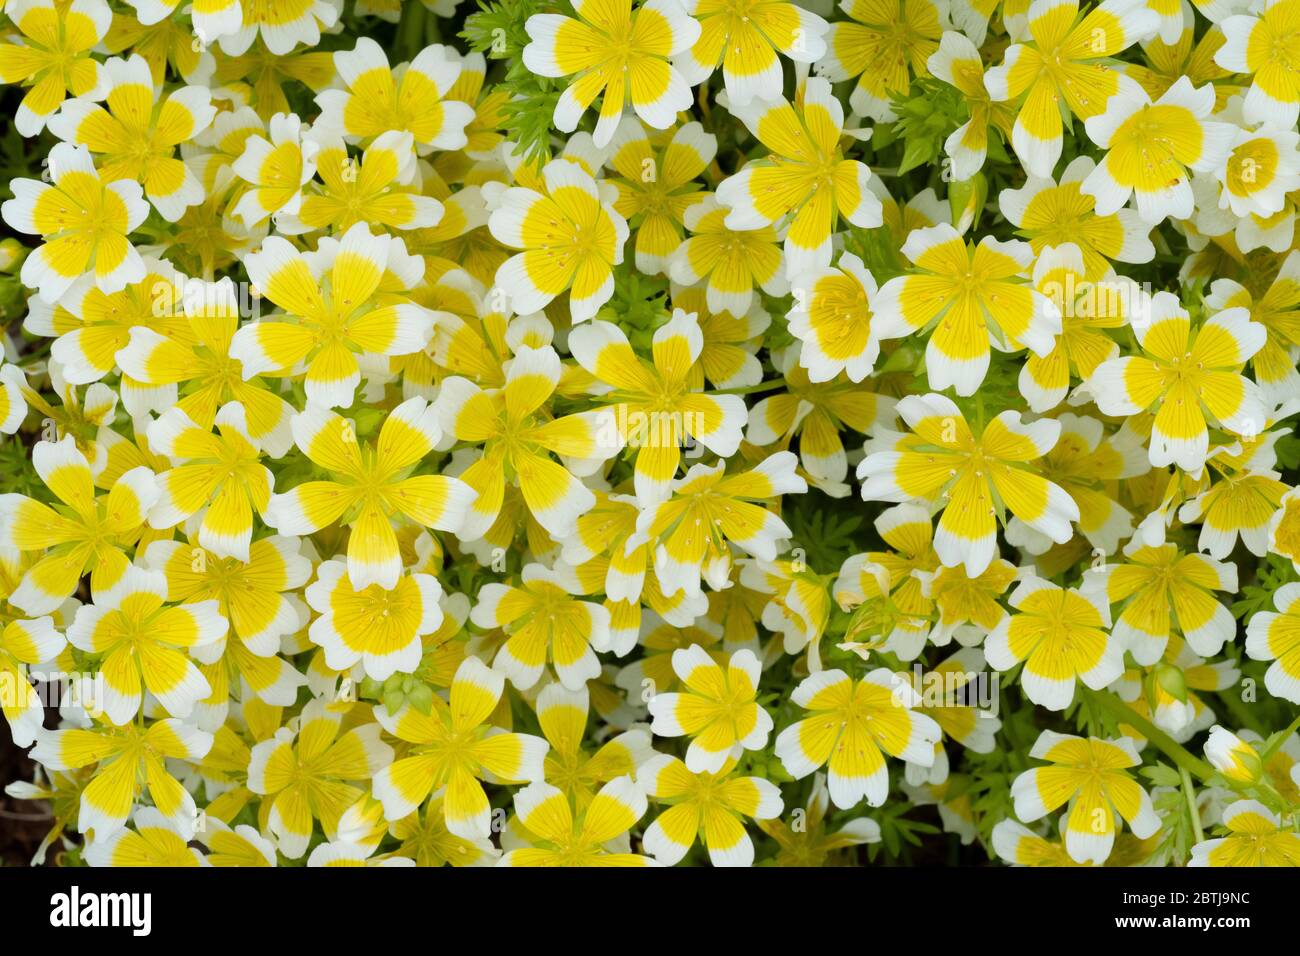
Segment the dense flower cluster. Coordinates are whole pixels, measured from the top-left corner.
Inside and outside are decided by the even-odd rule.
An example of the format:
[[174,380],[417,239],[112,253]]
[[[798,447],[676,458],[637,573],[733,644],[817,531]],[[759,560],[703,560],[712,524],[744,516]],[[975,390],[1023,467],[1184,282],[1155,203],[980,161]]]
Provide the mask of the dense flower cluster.
[[1101,0],[623,0],[194,0],[7,0],[0,29],[6,160],[0,295],[6,327],[0,385],[0,702],[13,744],[30,752],[35,778],[5,782],[10,798],[45,802],[55,822],[36,857],[71,865],[816,865],[874,861],[1209,865],[1300,865],[1300,301],[1300,0]]

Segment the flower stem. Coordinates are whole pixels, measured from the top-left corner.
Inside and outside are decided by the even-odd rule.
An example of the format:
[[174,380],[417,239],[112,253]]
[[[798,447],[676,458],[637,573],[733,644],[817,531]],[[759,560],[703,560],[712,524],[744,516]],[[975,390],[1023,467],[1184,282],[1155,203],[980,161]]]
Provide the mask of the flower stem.
[[1200,819],[1198,807],[1196,803],[1192,780],[1186,767],[1181,767],[1180,772],[1183,790],[1186,800],[1189,814],[1192,824],[1195,840],[1198,844],[1203,841],[1204,835]]
[[741,387],[717,390],[714,394],[744,395],[774,390],[786,386],[784,376],[770,381],[762,382],[752,386]]
[[1090,700],[1117,720],[1130,725],[1137,730],[1182,770],[1188,772],[1203,781],[1208,781],[1215,773],[1214,769],[1206,762],[1196,757],[1149,721],[1130,708],[1117,697],[1107,691],[1096,691],[1084,688]]

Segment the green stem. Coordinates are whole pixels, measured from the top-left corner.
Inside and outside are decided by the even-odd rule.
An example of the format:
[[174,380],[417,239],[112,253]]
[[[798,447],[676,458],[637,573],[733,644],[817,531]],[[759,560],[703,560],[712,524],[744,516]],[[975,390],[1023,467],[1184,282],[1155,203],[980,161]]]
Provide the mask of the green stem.
[[1183,767],[1180,772],[1184,792],[1196,842],[1203,842],[1204,836],[1191,778],[1187,769]]
[[1116,720],[1128,724],[1137,730],[1180,768],[1190,773],[1203,781],[1208,781],[1215,773],[1214,769],[1206,762],[1196,757],[1149,721],[1130,708],[1110,692],[1083,689],[1093,703],[1110,713]]
[[[1297,716],[1278,738],[1275,746],[1267,749],[1261,754],[1261,760],[1266,761],[1272,757],[1276,750],[1281,748],[1291,736],[1294,733],[1300,728],[1300,716]],[[1260,735],[1266,740],[1268,735]]]
[[744,395],[774,390],[786,386],[786,380],[782,376],[781,378],[759,383],[752,386],[723,389],[718,390],[712,394]]

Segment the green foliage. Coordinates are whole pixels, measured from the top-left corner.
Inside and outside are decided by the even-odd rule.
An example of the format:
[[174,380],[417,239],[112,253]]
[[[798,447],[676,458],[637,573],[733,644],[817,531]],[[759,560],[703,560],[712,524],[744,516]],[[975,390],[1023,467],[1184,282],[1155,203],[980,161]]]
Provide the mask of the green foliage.
[[528,17],[557,6],[530,0],[479,0],[480,11],[466,18],[464,29],[460,36],[468,42],[471,49],[483,53],[492,61],[505,61],[507,65],[503,74],[493,78],[497,89],[509,93],[509,99],[503,108],[504,118],[503,128],[508,140],[517,144],[516,154],[531,166],[540,167],[552,158],[551,125],[555,109],[564,88],[563,84],[531,73],[523,63],[522,52],[530,40],[524,27]]

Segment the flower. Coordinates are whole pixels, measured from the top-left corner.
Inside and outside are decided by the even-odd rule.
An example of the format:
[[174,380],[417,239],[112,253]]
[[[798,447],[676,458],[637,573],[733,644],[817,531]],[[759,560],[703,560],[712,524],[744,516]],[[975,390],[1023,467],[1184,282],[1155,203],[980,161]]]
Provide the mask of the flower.
[[951,177],[958,181],[970,179],[983,167],[987,154],[990,127],[996,128],[1004,139],[1012,138],[1014,111],[1007,105],[992,102],[986,86],[984,65],[977,47],[964,34],[953,31],[945,31],[935,52],[931,54],[926,63],[929,73],[959,90],[966,99],[971,118],[951,133],[944,143],[944,150],[951,163]]
[[622,330],[610,323],[599,320],[573,330],[568,347],[581,366],[598,381],[606,407],[601,418],[600,455],[606,457],[618,451],[624,443],[636,451],[634,484],[638,498],[647,504],[665,497],[681,463],[681,445],[693,440],[723,458],[734,454],[739,444],[746,417],[745,401],[738,396],[704,393],[691,388],[687,376],[703,351],[703,338],[697,316],[676,310],[671,319],[654,333],[652,347],[653,365],[638,356]]
[[69,644],[84,652],[101,656],[98,673],[103,679],[103,699],[96,701],[110,721],[118,726],[131,720],[142,707],[142,685],[170,716],[187,718],[198,701],[208,696],[212,688],[183,650],[198,650],[224,637],[229,626],[215,600],[165,607],[169,589],[164,574],[133,566],[128,568],[111,593],[80,607],[66,633]]
[[830,833],[826,818],[829,802],[824,776],[820,773],[815,775],[812,791],[806,808],[795,808],[794,826],[778,818],[757,821],[759,828],[776,842],[780,848],[774,860],[776,866],[791,867],[828,866],[847,855],[844,851],[859,845],[881,842],[880,825],[873,819],[861,817],[849,821],[836,831]]
[[1057,442],[1061,424],[1045,418],[1025,425],[1017,412],[1004,412],[991,421],[977,439],[956,405],[943,395],[908,396],[898,403],[896,410],[913,431],[900,439],[894,451],[872,451],[858,467],[863,499],[902,502],[917,499],[944,502],[935,537],[935,548],[944,566],[964,565],[969,576],[979,576],[996,556],[997,517],[1010,513],[1054,541],[1064,544],[1072,535],[1070,523],[1079,519],[1079,509],[1067,492],[1024,465],[1046,454]]
[[370,141],[388,131],[410,131],[418,148],[426,153],[431,149],[451,150],[463,148],[468,141],[465,130],[476,114],[470,104],[447,97],[462,72],[461,62],[444,45],[426,46],[413,60],[393,71],[381,46],[368,36],[359,38],[353,50],[334,53],[335,66],[346,88],[326,90],[315,96],[322,112],[317,124],[322,130],[341,134],[353,141]]
[[686,14],[677,0],[645,0],[634,10],[632,0],[610,0],[604,3],[575,5],[576,19],[558,14],[536,14],[529,17],[525,25],[530,41],[523,51],[523,65],[539,76],[560,78],[577,75],[556,104],[553,120],[560,132],[572,133],[584,111],[603,93],[603,99],[593,137],[598,148],[610,144],[627,104],[643,121],[654,129],[670,128],[678,112],[690,107],[692,100],[688,83],[669,60],[689,49],[701,35],[700,23]]
[[932,388],[953,388],[960,397],[974,394],[988,373],[991,343],[1003,351],[1027,347],[1038,356],[1048,356],[1053,346],[1053,337],[1061,332],[1061,315],[1053,302],[1040,291],[1020,279],[1033,259],[1029,246],[1018,241],[1000,242],[987,236],[972,248],[951,225],[942,224],[911,232],[901,252],[919,268],[917,272],[888,280],[874,299],[876,336],[886,340],[931,331],[926,350],[926,369]]
[[1019,389],[1033,411],[1046,412],[1060,404],[1067,394],[1073,373],[1083,380],[1090,379],[1101,363],[1118,355],[1120,349],[1105,331],[1123,327],[1133,307],[1143,305],[1138,287],[1109,273],[1095,283],[1087,280],[1083,255],[1078,246],[1071,243],[1056,247],[1046,247],[1037,257],[1034,267],[1034,284],[1038,290],[1049,297],[1062,317],[1062,327],[1053,349],[1045,355],[1029,354],[1018,377]]
[[698,838],[707,848],[711,862],[716,866],[749,866],[753,864],[754,846],[744,827],[744,819],[770,820],[779,816],[784,808],[780,790],[771,781],[758,777],[734,776],[735,763],[731,760],[716,773],[692,773],[680,759],[669,755],[656,755],[640,765],[636,773],[637,783],[650,798],[671,803],[646,830],[643,842],[645,849],[663,865],[674,865],[682,859]]
[[[916,659],[930,630],[929,618],[934,610],[933,602],[923,594],[922,574],[932,574],[941,565],[932,543],[933,527],[928,511],[914,504],[900,504],[884,510],[873,523],[883,542],[894,550],[859,553],[845,559],[833,588],[834,598],[846,610],[885,597],[897,613],[887,620],[889,631],[883,635],[882,649],[891,650],[905,660]],[[851,626],[845,637],[854,636]]]
[[667,737],[686,736],[691,738],[686,755],[686,767],[693,773],[708,772],[718,775],[729,759],[738,758],[744,750],[758,750],[765,746],[773,724],[771,716],[756,701],[760,672],[759,661],[751,651],[743,649],[732,654],[725,669],[697,644],[673,651],[673,670],[685,686],[680,692],[656,693],[648,702],[654,734]]
[[[485,391],[468,379],[454,375],[443,380],[435,407],[443,432],[464,442],[483,445],[482,456],[458,476],[478,494],[459,533],[465,541],[479,537],[497,520],[502,508],[506,482],[517,483],[530,513],[557,540],[572,534],[578,517],[591,509],[596,499],[578,478],[596,472],[602,463],[619,452],[624,444],[611,411],[593,411],[555,418],[549,414],[549,403],[561,377],[561,361],[552,346],[536,349],[522,345],[511,360],[503,388]],[[550,455],[561,457],[568,467],[555,463]]]
[[420,274],[420,259],[407,256],[403,242],[386,234],[372,235],[367,223],[357,223],[339,240],[322,237],[315,254],[303,254],[281,237],[267,237],[260,252],[246,256],[245,265],[263,295],[287,311],[280,321],[266,321],[242,326],[231,339],[230,354],[241,361],[245,380],[264,373],[286,373],[300,363],[307,362],[304,384],[310,401],[326,408],[351,406],[361,375],[356,353],[403,355],[422,350],[431,339],[434,315],[399,292],[414,285]]
[[1277,612],[1261,611],[1254,614],[1247,623],[1245,651],[1252,660],[1273,661],[1265,674],[1265,686],[1271,695],[1300,704],[1300,585],[1294,582],[1284,585],[1275,592],[1273,599]]
[[1258,782],[1263,772],[1263,767],[1258,753],[1251,746],[1236,735],[1217,724],[1212,727],[1205,745],[1206,757],[1213,767],[1235,784],[1250,785]]
[[1116,617],[1113,634],[1141,665],[1148,666],[1160,659],[1173,628],[1177,628],[1195,652],[1204,657],[1213,656],[1237,631],[1230,612],[1215,598],[1213,591],[1235,592],[1238,586],[1236,565],[1195,554],[1185,554],[1172,544],[1150,547],[1135,538],[1124,548],[1125,561],[1086,570],[1084,591],[1102,594],[1111,605],[1125,603],[1123,611]]
[[872,302],[877,293],[876,281],[859,257],[851,253],[843,253],[835,268],[825,267],[811,271],[807,285],[796,287],[794,306],[788,315],[790,333],[803,342],[800,352],[800,365],[807,369],[812,382],[826,382],[845,371],[852,382],[860,382],[870,374],[879,353],[879,342],[874,330]]
[[415,860],[415,865],[423,867],[436,867],[449,864],[455,867],[493,865],[500,855],[487,839],[469,840],[451,833],[446,827],[443,797],[434,797],[426,804],[423,811],[417,810],[410,815],[389,825],[389,830],[393,837],[402,841],[397,851],[399,856]]
[[[1116,101],[1142,95],[1136,82],[1097,60],[1112,57],[1135,42],[1155,32],[1157,24],[1155,12],[1129,0],[1105,0],[1079,19],[1077,0],[1031,7],[1027,27],[1030,42],[1009,46],[1002,64],[987,72],[986,83],[993,101],[1023,100],[1012,133],[1012,144],[1027,173],[1040,177],[1050,177],[1063,149],[1062,115],[1076,115],[1088,122],[1114,106]],[[1101,141],[1090,124],[1088,132],[1093,141],[1104,147],[1109,144]]]
[[8,597],[11,604],[33,615],[49,614],[74,592],[82,575],[89,571],[92,595],[111,599],[131,564],[124,550],[139,538],[148,513],[159,495],[154,475],[147,467],[135,468],[121,476],[108,494],[95,497],[90,465],[69,434],[57,442],[38,442],[32,451],[34,469],[59,501],[54,507],[15,493],[0,496],[0,547],[45,552],[43,557],[27,569],[17,589]]
[[1192,847],[1189,866],[1204,867],[1230,867],[1245,866],[1292,867],[1300,865],[1300,835],[1282,828],[1276,814],[1257,801],[1248,799],[1236,801],[1224,809],[1222,819],[1225,836],[1201,841]]
[[[1062,488],[1075,502],[1079,510],[1078,531],[1092,547],[1111,555],[1133,532],[1133,515],[1117,501],[1120,482],[1148,473],[1149,465],[1141,447],[1120,435],[1107,435],[1103,425],[1098,419],[1063,413],[1056,418],[1062,429],[1056,445],[1035,463],[1041,475]],[[1052,542],[1028,527],[1017,518],[1008,527],[1008,539],[1035,554],[1046,553]]]
[[1252,80],[1242,105],[1244,119],[1250,124],[1271,121],[1282,127],[1293,127],[1300,116],[1300,90],[1289,54],[1289,44],[1294,33],[1294,24],[1300,8],[1294,0],[1270,0],[1256,16],[1235,12],[1218,23],[1224,35],[1224,43],[1214,54],[1215,63],[1229,72],[1250,75]]
[[306,854],[314,822],[318,818],[327,837],[332,839],[342,813],[364,792],[346,781],[366,781],[391,764],[394,754],[392,747],[380,739],[381,726],[370,723],[343,731],[341,711],[330,707],[324,699],[318,697],[303,708],[296,730],[282,726],[273,737],[254,745],[247,771],[248,787],[254,793],[265,797],[267,828],[276,839],[279,852],[293,860]]
[[341,139],[327,139],[316,153],[312,165],[323,183],[319,190],[307,188],[295,214],[290,214],[282,208],[277,228],[288,233],[327,229],[335,233],[345,232],[360,221],[405,231],[435,227],[444,216],[444,205],[434,197],[420,194],[411,183],[416,165],[413,136],[410,132],[388,131],[379,136],[365,149],[359,163],[351,157]]
[[1023,577],[1008,601],[1017,612],[1003,617],[984,641],[985,658],[993,669],[1005,672],[1023,660],[1020,683],[1030,700],[1050,710],[1063,710],[1073,701],[1077,679],[1096,691],[1104,689],[1122,674],[1124,646],[1107,632],[1111,625],[1109,604],[1093,590],[1083,593],[1073,588],[1065,589],[1035,577]]
[[497,653],[494,664],[520,690],[528,689],[539,681],[549,660],[562,684],[575,692],[600,674],[600,664],[592,649],[607,650],[610,642],[610,612],[602,605],[574,599],[582,590],[575,578],[537,564],[525,565],[519,587],[492,582],[483,586],[471,614],[472,622],[483,628],[504,628],[509,637]]
[[738,315],[726,311],[714,312],[707,307],[707,291],[697,287],[688,289],[680,287],[672,288],[673,308],[697,315],[703,340],[701,353],[688,375],[688,381],[693,388],[702,388],[706,380],[719,389],[752,387],[762,382],[763,368],[755,354],[762,343],[764,334],[771,323],[771,317],[758,303],[752,303],[748,310]]
[[17,431],[26,417],[28,408],[23,391],[26,386],[25,378],[21,369],[15,365],[0,362],[0,433],[11,434]]
[[72,0],[68,3],[56,4],[55,0],[29,0],[25,3],[10,5],[7,12],[24,39],[22,43],[9,41],[0,45],[0,80],[7,84],[20,83],[29,87],[14,115],[14,126],[23,137],[37,136],[68,95],[102,100],[107,92],[107,75],[103,65],[94,59],[90,51],[104,39],[112,19],[111,11],[103,0]]
[[441,790],[446,830],[466,840],[485,840],[490,834],[490,806],[479,780],[487,773],[499,780],[541,781],[548,744],[544,739],[527,734],[495,732],[483,723],[496,707],[504,687],[504,677],[470,655],[459,666],[451,685],[449,703],[436,695],[432,700],[432,713],[427,716],[407,705],[393,716],[382,705],[375,707],[375,717],[387,732],[410,745],[402,757],[377,772],[372,783],[374,795],[383,803],[384,815],[391,821],[399,821],[415,811],[430,793]]
[[850,809],[865,799],[870,806],[882,806],[888,794],[888,773],[883,753],[928,767],[934,761],[934,748],[942,733],[933,719],[913,710],[918,696],[888,668],[876,668],[856,681],[840,669],[823,670],[804,679],[791,694],[791,701],[812,714],[785,728],[776,739],[775,752],[788,772],[798,780],[827,765],[830,799],[837,808]]
[[[243,23],[243,13],[241,0],[211,0],[200,8],[190,12],[195,31],[204,42],[239,31]],[[136,11],[136,17],[141,25],[150,26],[158,24],[170,16],[180,4],[180,0],[126,0]],[[280,40],[278,33],[274,39]]]
[[239,56],[245,53],[259,36],[269,52],[275,55],[286,55],[299,43],[314,46],[320,41],[321,29],[334,27],[342,11],[333,0],[301,0],[289,7],[272,6],[246,0],[240,2],[240,20],[236,23],[228,0],[216,0],[220,6],[218,15],[205,23],[202,19],[198,22],[214,33],[220,31],[219,42],[223,52],[231,56]]
[[145,277],[145,264],[126,236],[143,222],[149,210],[138,183],[127,180],[110,181],[97,170],[86,148],[61,142],[50,150],[48,166],[52,183],[17,178],[10,183],[15,197],[0,204],[0,215],[16,231],[42,236],[44,243],[23,260],[20,276],[24,285],[37,290],[45,302],[55,304],[83,273],[93,272],[96,285],[104,293],[114,293]]
[[320,615],[310,626],[311,641],[324,648],[328,667],[343,672],[360,662],[366,676],[379,681],[385,680],[395,672],[410,673],[418,668],[423,650],[420,637],[436,630],[443,621],[441,586],[435,577],[418,573],[399,577],[392,587],[386,588],[375,582],[360,588],[350,580],[346,562],[326,560],[316,569],[316,579],[305,591],[307,601]]
[[629,776],[622,776],[605,784],[583,813],[576,818],[567,798],[560,790],[543,781],[536,781],[518,791],[513,798],[520,823],[535,837],[532,845],[513,849],[504,854],[495,865],[511,867],[627,867],[652,865],[655,861],[637,854],[609,851],[605,846],[626,832],[645,814],[647,807],[646,797]]
[[1020,574],[1016,567],[1003,559],[995,558],[981,574],[971,578],[964,566],[940,567],[933,572],[917,571],[923,597],[931,601],[940,614],[938,622],[928,637],[937,646],[945,646],[955,638],[963,645],[976,645],[1003,622],[1007,614],[998,601]]
[[589,716],[590,693],[586,685],[572,691],[560,683],[552,683],[543,688],[537,699],[537,715],[544,735],[550,746],[544,765],[546,781],[560,789],[579,813],[589,807],[599,787],[615,778],[634,774],[654,753],[649,732],[642,727],[628,730],[612,737],[591,754],[581,746]]
[[1146,839],[1161,827],[1148,793],[1125,771],[1142,763],[1132,741],[1126,737],[1110,740],[1063,735],[1046,729],[1040,735],[1028,755],[1053,765],[1029,770],[1016,777],[1011,789],[1017,817],[1030,824],[1070,801],[1069,821],[1065,831],[1065,847],[1070,858],[1077,863],[1102,863],[1110,856],[1115,837],[1117,815],[1127,822],[1135,838]]
[[188,846],[185,830],[153,807],[139,807],[134,814],[135,830],[120,829],[88,846],[84,855],[89,866],[138,867],[192,867],[204,865],[205,860],[201,850]]
[[1270,217],[1282,211],[1286,203],[1286,195],[1300,187],[1300,134],[1287,130],[1271,130],[1266,127],[1254,132],[1237,130],[1232,150],[1221,167],[1214,171],[1223,189],[1219,203],[1240,217],[1251,215]]
[[548,163],[542,171],[544,194],[531,188],[512,187],[504,191],[487,224],[497,242],[524,251],[509,258],[497,269],[495,282],[510,298],[511,307],[520,315],[539,311],[562,293],[569,290],[570,313],[574,324],[590,319],[612,297],[614,285],[612,269],[623,261],[623,249],[628,237],[628,225],[590,175],[573,163],[560,159]]
[[1097,212],[1103,216],[1116,212],[1133,196],[1141,221],[1154,225],[1169,217],[1184,219],[1192,214],[1194,203],[1188,171],[1211,171],[1223,163],[1232,147],[1236,129],[1229,124],[1207,120],[1215,104],[1214,88],[1208,84],[1196,90],[1185,76],[1153,102],[1144,91],[1122,92],[1109,100],[1105,112],[1086,118],[1085,125],[1089,138],[1107,152],[1097,167],[1088,175],[1079,189],[1095,198]]
[[927,76],[927,60],[938,48],[946,18],[940,6],[930,0],[888,0],[878,3],[867,0],[842,0],[840,6],[851,19],[832,23],[826,39],[827,53],[818,66],[821,74],[833,83],[858,78],[850,96],[850,104],[854,112],[880,122],[890,122],[897,118],[890,104],[893,97],[908,94],[911,84],[910,75]]
[[150,525],[162,529],[171,528],[204,508],[198,534],[199,544],[219,557],[234,557],[247,562],[254,523],[253,512],[265,516],[272,492],[274,476],[261,462],[261,453],[248,434],[245,409],[237,403],[230,403],[219,410],[214,420],[220,433],[216,435],[194,423],[182,410],[172,407],[149,427],[150,447],[155,453],[186,462],[158,475],[159,496],[149,513]]
[[269,126],[270,141],[257,132],[252,132],[243,139],[243,150],[229,165],[232,171],[252,187],[243,192],[229,214],[249,229],[259,226],[274,214],[289,217],[299,212],[303,200],[302,189],[316,172],[316,159],[321,144],[304,136],[301,122],[296,114],[279,113],[272,116]]
[[699,594],[702,575],[717,591],[730,576],[731,556],[728,542],[761,559],[774,560],[780,542],[787,541],[792,532],[778,516],[753,502],[806,490],[806,481],[794,474],[795,456],[787,451],[771,455],[750,471],[727,476],[722,466],[693,465],[684,478],[673,481],[671,497],[643,510],[638,520],[636,534],[628,540],[628,548],[655,540],[654,568],[666,596],[685,590],[688,595]]
[[348,577],[353,588],[363,589],[374,583],[387,590],[395,586],[403,566],[391,516],[395,513],[424,527],[453,531],[464,520],[464,513],[474,498],[473,490],[459,480],[435,474],[410,474],[441,438],[434,409],[424,399],[416,397],[403,402],[384,419],[376,441],[360,445],[353,424],[338,415],[311,405],[292,419],[293,439],[303,454],[329,472],[331,479],[306,482],[271,498],[266,521],[283,534],[310,534],[343,518],[352,528],[347,550]]
[[[299,539],[271,536],[252,542],[246,560],[211,556],[193,536],[188,542],[165,540],[152,542],[144,552],[145,565],[167,575],[167,600],[184,605],[216,600],[220,615],[230,622],[230,634],[208,646],[204,652],[218,657],[216,663],[200,662],[200,669],[215,691],[227,689],[233,678],[244,681],[260,701],[279,706],[291,706],[305,678],[288,662],[278,655],[283,638],[302,629],[309,614],[295,592],[312,577],[312,562],[300,552]],[[221,694],[220,706],[226,704],[226,693]]]
[[1197,543],[1198,548],[1218,560],[1227,558],[1239,539],[1251,553],[1262,556],[1268,551],[1268,525],[1288,490],[1277,472],[1270,470],[1256,471],[1224,456],[1214,456],[1207,460],[1217,478],[1210,487],[1181,506],[1178,513],[1180,522],[1191,523],[1200,518],[1201,528]]
[[840,216],[859,228],[874,228],[884,221],[880,200],[867,186],[871,171],[865,163],[845,158],[840,142],[844,124],[843,109],[825,78],[810,78],[804,85],[801,98],[793,105],[783,99],[756,100],[746,105],[731,104],[732,110],[772,155],[752,162],[718,186],[717,201],[729,210],[725,222],[729,229],[754,230],[780,222],[788,223],[784,246],[787,278],[802,275],[807,269],[830,264],[832,253],[831,237]]
[[134,807],[146,789],[155,813],[166,818],[181,834],[193,833],[197,811],[194,798],[168,769],[165,760],[200,760],[212,746],[213,736],[172,717],[153,721],[146,729],[133,722],[120,726],[105,725],[89,729],[71,728],[42,732],[32,753],[32,758],[51,771],[68,771],[97,764],[94,777],[81,792],[77,829],[95,843],[101,843],[126,825]]
[[[117,352],[116,360],[124,375],[165,395],[175,387],[180,400],[167,401],[202,429],[212,429],[218,409],[234,401],[244,408],[248,437],[273,458],[282,457],[294,441],[289,427],[294,409],[259,376],[245,376],[242,363],[229,355],[230,344],[239,324],[240,306],[237,291],[229,276],[215,283],[185,281],[181,294],[182,315],[158,330],[136,322],[130,327],[128,344]],[[106,306],[121,308],[120,304],[110,300]]]
[[[848,469],[847,453],[839,434],[846,428],[858,433],[878,432],[894,425],[894,400],[852,383],[845,374],[824,382],[812,382],[808,371],[795,363],[793,350],[786,353],[785,390],[760,401],[750,410],[745,438],[747,443],[765,448],[775,443],[788,445],[792,438],[798,436],[800,463],[815,487],[834,497],[847,497],[850,488],[844,483]],[[800,349],[801,357],[808,350]]]
[[1250,363],[1253,376],[1268,403],[1280,406],[1289,399],[1300,399],[1300,375],[1290,357],[1290,350],[1300,346],[1300,252],[1288,255],[1280,264],[1272,281],[1262,293],[1254,294],[1232,279],[1215,279],[1206,297],[1206,305],[1217,312],[1239,307],[1248,309],[1251,321],[1263,326],[1266,333],[1264,345],[1251,357]]
[[169,223],[178,220],[185,209],[204,200],[204,188],[191,170],[173,154],[179,144],[196,137],[209,126],[216,114],[208,89],[196,84],[179,88],[158,103],[155,98],[153,76],[144,58],[135,54],[128,59],[110,58],[104,67],[108,75],[107,110],[88,99],[65,100],[57,115],[49,120],[50,131],[64,141],[86,147],[93,154],[99,154],[99,173],[102,181],[133,180],[141,184],[150,203]]
[[717,151],[717,136],[705,132],[700,124],[693,122],[679,127],[661,151],[655,151],[643,127],[638,123],[625,123],[620,126],[610,145],[609,167],[621,177],[612,181],[619,194],[612,207],[636,230],[635,261],[638,272],[650,275],[667,272],[670,256],[682,241],[682,224],[684,215],[707,195],[695,181],[713,161]]
[[1195,330],[1187,313],[1172,293],[1158,292],[1150,300],[1148,321],[1133,324],[1144,355],[1117,356],[1098,365],[1087,385],[1104,415],[1135,415],[1160,402],[1152,427],[1148,458],[1155,468],[1173,464],[1187,472],[1198,472],[1205,462],[1209,444],[1206,411],[1223,429],[1252,438],[1264,429],[1267,413],[1259,386],[1242,375],[1240,369],[1263,346],[1266,336],[1264,327],[1251,321],[1247,309],[1233,308],[1214,314]]
[[753,229],[733,229],[726,223],[730,212],[717,204],[716,197],[706,194],[686,211],[683,219],[686,230],[693,234],[674,249],[667,262],[667,269],[675,282],[686,285],[705,284],[706,303],[710,311],[744,315],[755,305],[755,290],[760,288],[769,295],[782,295],[790,288],[782,267],[783,259],[776,230],[766,225]]
[[817,63],[826,53],[825,35],[831,27],[822,17],[794,3],[783,0],[744,0],[728,3],[723,0],[688,0],[685,12],[698,19],[700,29],[691,46],[677,54],[673,62],[691,87],[705,82],[720,65],[730,105],[739,106],[757,99],[772,100],[781,96],[783,75],[778,53],[799,64]]
[[62,652],[66,644],[64,637],[55,629],[53,619],[47,616],[31,620],[9,620],[0,631],[0,707],[9,725],[14,745],[24,749],[31,746],[43,729],[44,705],[29,678],[29,666],[51,661]]
[[1085,280],[1094,284],[1108,273],[1111,260],[1134,264],[1150,262],[1155,257],[1155,249],[1148,235],[1151,227],[1143,222],[1136,210],[1124,208],[1106,215],[1097,214],[1094,197],[1080,188],[1097,166],[1091,158],[1081,155],[1068,164],[1058,180],[1030,175],[1021,189],[1005,189],[999,194],[998,209],[1029,243],[1035,256],[1040,256],[1048,248],[1072,244],[1078,247],[1084,259]]
[[244,824],[232,828],[219,819],[209,817],[203,830],[196,832],[195,837],[203,843],[208,852],[204,859],[208,865],[216,867],[272,867],[277,864],[275,845],[250,825]]

